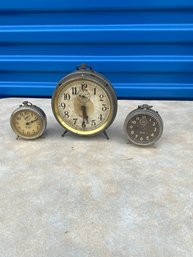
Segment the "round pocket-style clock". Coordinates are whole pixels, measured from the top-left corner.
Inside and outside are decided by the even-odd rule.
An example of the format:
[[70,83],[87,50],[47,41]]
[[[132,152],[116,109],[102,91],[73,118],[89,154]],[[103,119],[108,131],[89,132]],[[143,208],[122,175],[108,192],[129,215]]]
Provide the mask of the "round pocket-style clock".
[[124,125],[124,130],[125,134],[130,142],[137,145],[144,146],[148,146],[154,144],[161,137],[163,130],[163,122],[161,117],[158,113],[158,112],[152,109],[153,106],[150,106],[145,104],[143,105],[138,106],[138,108],[129,113],[127,117],[126,118]]
[[22,105],[21,105],[14,111],[13,112],[10,119],[10,124],[13,130],[18,137],[18,138],[29,139],[35,139],[41,137],[44,132],[46,128],[47,124],[47,119],[45,114],[42,109],[38,107],[27,101],[24,101]]
[[52,99],[52,109],[55,117],[58,122],[65,130],[64,135],[66,131],[70,131],[76,134],[85,136],[94,135],[98,133],[103,132],[106,136],[108,138],[105,130],[111,125],[115,118],[117,111],[117,98],[114,90],[110,82],[100,74],[96,72],[89,66],[83,64],[78,67],[76,71],[69,74],[62,79],[58,84],[53,94]]

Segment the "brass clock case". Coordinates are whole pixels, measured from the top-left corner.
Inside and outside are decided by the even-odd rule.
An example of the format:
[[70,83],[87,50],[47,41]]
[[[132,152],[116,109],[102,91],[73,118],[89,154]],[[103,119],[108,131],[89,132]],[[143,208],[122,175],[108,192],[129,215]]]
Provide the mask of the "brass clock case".
[[[75,72],[73,72],[64,77],[58,84],[53,94],[52,99],[52,110],[55,117],[58,122],[64,129],[72,132],[79,135],[86,136],[94,135],[99,133],[107,129],[111,125],[114,120],[116,116],[117,110],[117,98],[114,90],[110,82],[100,74],[96,72],[90,67],[86,65],[80,65]],[[59,98],[62,94],[62,90],[69,87],[70,88],[73,83],[79,85],[82,83],[89,83],[97,86],[95,87],[103,91],[109,104],[109,110],[108,117],[97,127],[92,128],[87,130],[83,128],[78,128],[70,124],[64,119],[60,113],[59,108]],[[92,97],[89,92],[85,90],[79,93],[78,97],[82,97],[83,106],[87,104],[83,102],[89,101],[92,102]],[[71,108],[70,111],[75,112]]]
[[[45,131],[47,126],[47,119],[46,115],[42,109],[35,105],[27,101],[24,101],[22,105],[20,105],[16,110],[15,109],[11,115],[10,120],[10,124],[12,129],[17,136],[21,138],[31,140],[36,139],[42,136],[42,135]],[[16,125],[16,121],[15,120],[16,116],[24,112],[26,112],[37,117],[37,118],[39,122],[40,123],[39,128],[35,134],[34,135],[29,133],[29,135],[24,133],[22,133],[22,130],[19,130]],[[23,132],[27,127],[28,126],[30,126],[30,123],[34,121],[32,120],[26,120],[26,125],[23,125]]]

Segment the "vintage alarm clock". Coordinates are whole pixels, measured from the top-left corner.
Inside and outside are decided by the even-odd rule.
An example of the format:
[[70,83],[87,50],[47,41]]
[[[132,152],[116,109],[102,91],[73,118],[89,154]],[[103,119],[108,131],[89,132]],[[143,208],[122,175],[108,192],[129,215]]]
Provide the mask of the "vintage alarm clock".
[[106,129],[111,125],[115,118],[117,111],[117,98],[114,90],[110,82],[100,74],[96,72],[89,66],[83,64],[78,66],[76,71],[73,72],[64,77],[58,84],[53,94],[52,99],[52,109],[55,117],[58,122],[65,130],[63,135],[68,131],[72,132],[79,135],[86,136],[94,135],[98,133],[103,132],[107,138]]
[[12,114],[10,119],[10,123],[11,127],[17,136],[17,140],[18,138],[29,139],[34,139],[38,138],[43,135],[47,125],[47,120],[46,115],[43,111],[43,110],[38,107],[27,101],[24,101]]
[[129,113],[124,123],[124,130],[125,134],[130,142],[137,145],[144,146],[148,146],[154,144],[161,136],[163,132],[163,122],[161,117],[158,113],[158,112],[152,109],[153,106],[150,106],[146,104],[145,104],[138,106],[138,108]]

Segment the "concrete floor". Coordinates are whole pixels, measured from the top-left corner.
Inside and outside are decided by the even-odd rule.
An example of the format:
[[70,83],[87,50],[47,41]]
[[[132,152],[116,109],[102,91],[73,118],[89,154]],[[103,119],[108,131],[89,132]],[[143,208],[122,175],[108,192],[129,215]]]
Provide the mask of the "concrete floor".
[[[33,141],[16,140],[9,124],[10,114],[24,99],[10,99],[0,99],[0,257],[193,257],[193,102],[139,101],[119,101],[119,109],[115,121],[108,131],[111,140],[104,139],[103,135],[89,138],[84,138],[69,134],[61,138],[63,130],[53,117],[50,104],[50,99],[25,99],[40,106],[46,113],[48,117],[47,138]],[[127,113],[142,103],[152,104],[161,115],[164,122],[164,134],[154,147],[143,148],[128,144],[124,136],[122,127]]]

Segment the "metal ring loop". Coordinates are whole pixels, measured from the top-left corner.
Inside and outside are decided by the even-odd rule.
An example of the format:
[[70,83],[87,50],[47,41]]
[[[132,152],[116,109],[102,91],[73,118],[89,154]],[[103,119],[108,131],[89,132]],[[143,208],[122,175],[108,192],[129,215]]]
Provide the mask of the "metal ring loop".
[[92,67],[86,64],[82,64],[78,66],[77,65],[76,70],[80,70],[91,71],[93,72],[94,71]]
[[33,104],[32,103],[28,101],[24,101],[23,104],[25,106],[32,106]]

